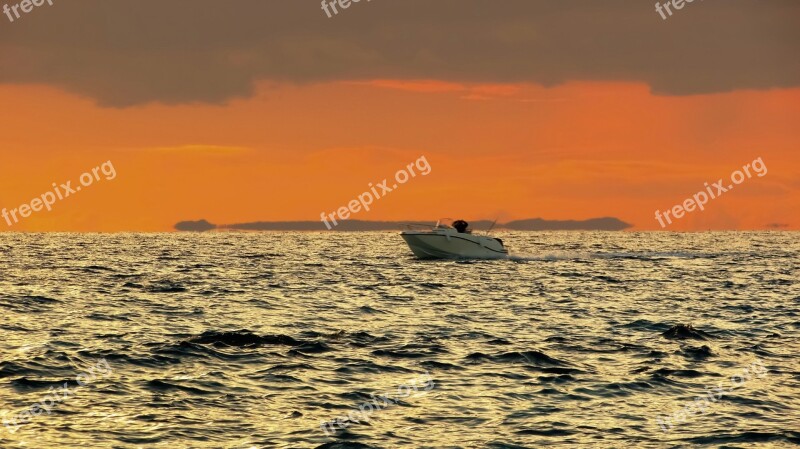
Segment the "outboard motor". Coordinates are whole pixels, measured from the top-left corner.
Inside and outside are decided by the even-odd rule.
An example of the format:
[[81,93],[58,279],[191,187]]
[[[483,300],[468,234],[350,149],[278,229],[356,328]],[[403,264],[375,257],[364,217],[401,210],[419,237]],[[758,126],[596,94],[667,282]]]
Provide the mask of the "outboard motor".
[[452,226],[460,233],[465,233],[469,225],[466,221],[462,220],[457,220],[452,223]]

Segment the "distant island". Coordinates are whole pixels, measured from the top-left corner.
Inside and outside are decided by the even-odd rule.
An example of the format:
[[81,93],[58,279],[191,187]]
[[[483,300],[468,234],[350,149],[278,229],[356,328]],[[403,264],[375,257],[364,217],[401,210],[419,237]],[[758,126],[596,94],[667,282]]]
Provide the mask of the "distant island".
[[[499,223],[495,225],[494,229],[526,231],[583,230],[619,231],[633,226],[614,217],[603,217],[584,220],[547,220],[539,218],[512,221],[507,223]],[[202,219],[197,221],[181,221],[174,226],[177,231],[187,231],[200,232],[212,230],[281,231],[328,231],[321,221],[293,221],[257,222],[223,225],[216,225]],[[401,221],[378,221],[344,220],[335,227],[334,231],[352,232],[357,231],[385,231],[405,229],[408,224],[434,225],[435,222]],[[493,223],[487,220],[470,221],[470,228],[477,230],[487,230]]]
[[190,231],[199,232],[211,230],[217,228],[217,226],[203,219],[196,221],[183,221],[175,224],[174,228],[179,231]]

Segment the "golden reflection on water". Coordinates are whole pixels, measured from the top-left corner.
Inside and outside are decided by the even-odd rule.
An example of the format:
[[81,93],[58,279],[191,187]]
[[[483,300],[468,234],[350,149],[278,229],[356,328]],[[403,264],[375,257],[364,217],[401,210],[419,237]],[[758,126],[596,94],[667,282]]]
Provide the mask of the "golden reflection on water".
[[[315,233],[54,235],[10,234],[0,236],[0,246],[8,255],[0,264],[0,410],[19,412],[41,401],[50,387],[70,381],[103,358],[112,369],[14,433],[0,428],[0,447],[121,447],[284,448],[313,447],[348,438],[371,447],[539,447],[559,444],[568,447],[663,447],[667,445],[725,444],[761,433],[778,445],[790,443],[799,405],[798,370],[798,240],[795,233],[577,233],[499,233],[515,254],[510,261],[424,262],[412,259],[399,236],[388,233],[330,234]],[[350,425],[334,437],[325,435],[319,425],[355,410],[376,395],[392,392],[429,372],[434,388],[370,413],[368,423]],[[655,418],[673,414],[756,360],[762,361],[768,373],[749,380],[708,407],[708,413],[694,413],[664,433]],[[711,335],[708,339],[671,340],[661,336],[669,327],[683,322]],[[212,334],[243,329],[232,335]]]

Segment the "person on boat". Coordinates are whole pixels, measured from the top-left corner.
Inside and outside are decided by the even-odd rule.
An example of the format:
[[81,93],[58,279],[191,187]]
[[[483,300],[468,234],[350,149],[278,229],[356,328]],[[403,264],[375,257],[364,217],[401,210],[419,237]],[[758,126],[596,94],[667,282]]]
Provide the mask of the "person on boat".
[[458,233],[466,233],[469,225],[466,221],[462,220],[457,220],[452,223],[452,226],[456,229]]

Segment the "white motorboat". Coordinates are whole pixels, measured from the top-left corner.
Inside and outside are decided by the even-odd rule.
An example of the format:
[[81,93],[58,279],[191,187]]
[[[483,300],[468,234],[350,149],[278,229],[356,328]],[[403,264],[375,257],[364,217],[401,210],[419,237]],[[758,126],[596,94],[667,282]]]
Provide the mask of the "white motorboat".
[[[500,239],[484,235],[473,234],[468,228],[468,223],[463,220],[459,220],[448,223],[450,219],[440,219],[435,226],[423,225],[409,225],[409,230],[404,231],[400,234],[416,257],[423,259],[490,259],[507,257],[508,252]],[[422,226],[426,226],[428,230],[413,230]]]

